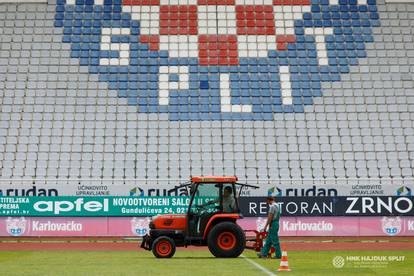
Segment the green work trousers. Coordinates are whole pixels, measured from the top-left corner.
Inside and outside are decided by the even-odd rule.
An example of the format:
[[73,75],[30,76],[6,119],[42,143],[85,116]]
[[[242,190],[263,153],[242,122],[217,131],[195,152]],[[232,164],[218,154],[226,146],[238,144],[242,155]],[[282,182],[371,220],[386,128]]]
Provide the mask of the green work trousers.
[[279,221],[274,219],[269,228],[267,239],[266,237],[265,243],[261,251],[261,255],[266,256],[268,255],[270,250],[272,246],[275,248],[276,252],[276,257],[280,259],[282,254],[278,235],[279,227]]

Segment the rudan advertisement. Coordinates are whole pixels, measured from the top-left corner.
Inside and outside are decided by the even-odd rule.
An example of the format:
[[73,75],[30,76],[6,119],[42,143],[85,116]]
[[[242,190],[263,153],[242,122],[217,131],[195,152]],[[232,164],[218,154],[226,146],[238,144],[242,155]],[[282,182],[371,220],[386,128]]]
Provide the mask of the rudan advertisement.
[[[94,217],[151,216],[159,214],[186,214],[190,199],[188,196],[154,197],[114,197],[110,196],[88,197],[55,196],[57,197],[0,197],[0,216],[48,216]],[[282,215],[286,217],[307,216],[414,216],[414,203],[413,197],[398,196],[364,197],[338,196],[340,197],[279,197],[277,201],[281,209]],[[265,197],[240,197],[239,202],[241,213],[246,217],[260,217],[266,216],[267,208]],[[200,206],[213,198],[199,198],[196,204]],[[204,209],[205,213],[209,209]]]
[[[30,184],[16,180],[11,183],[5,182],[0,182],[0,195],[7,196],[179,196],[188,195],[188,189],[185,187],[180,187],[179,183],[149,183],[138,181],[130,181],[123,183],[101,181],[82,182],[54,183],[51,182]],[[301,196],[409,196],[413,195],[414,187],[414,183],[395,183],[389,184],[373,183],[373,181],[365,182],[361,180],[357,182],[352,182],[344,184],[322,184],[318,182],[313,184],[291,181],[290,183],[276,182],[272,184],[266,183],[251,183],[260,187],[259,189],[244,188],[242,192],[243,196],[264,196],[269,195],[286,197]]]
[[[35,217],[0,217],[0,236],[13,236],[18,237],[31,236],[35,237],[44,236],[73,236],[91,237],[95,236],[128,237],[141,237],[148,233],[150,218],[146,217]],[[342,236],[414,236],[414,217],[385,217],[282,217],[281,220],[279,234],[282,236]],[[237,221],[244,230],[259,230],[263,228],[266,219],[262,217],[250,217]]]

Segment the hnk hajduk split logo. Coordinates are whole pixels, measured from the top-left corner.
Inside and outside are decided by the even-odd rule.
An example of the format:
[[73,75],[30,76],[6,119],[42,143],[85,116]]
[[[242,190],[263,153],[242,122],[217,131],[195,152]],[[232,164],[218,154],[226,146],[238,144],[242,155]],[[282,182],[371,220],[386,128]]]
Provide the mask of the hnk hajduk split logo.
[[136,105],[141,113],[168,113],[171,120],[273,120],[273,113],[288,112],[304,112],[304,106],[313,104],[313,98],[322,96],[321,82],[340,81],[340,75],[349,72],[350,66],[358,65],[358,59],[366,57],[365,44],[373,41],[372,28],[380,25],[375,0],[93,0],[57,0],[55,27],[63,27],[63,42],[71,43],[71,57],[80,59],[80,66],[88,66],[90,73],[99,75],[99,79],[108,83],[110,89],[117,91],[119,97],[126,98],[130,105]]

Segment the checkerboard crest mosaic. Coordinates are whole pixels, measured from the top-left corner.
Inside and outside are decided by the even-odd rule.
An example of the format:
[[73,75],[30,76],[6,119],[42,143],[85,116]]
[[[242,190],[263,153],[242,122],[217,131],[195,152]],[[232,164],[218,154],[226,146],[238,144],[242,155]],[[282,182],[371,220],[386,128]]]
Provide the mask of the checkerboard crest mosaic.
[[100,81],[107,82],[110,89],[118,91],[118,97],[127,98],[128,104],[138,106],[138,113],[168,113],[170,120],[273,120],[273,113],[288,112],[303,112],[305,106],[313,104],[313,98],[322,96],[321,82],[340,81],[341,74],[349,73],[351,66],[358,65],[358,59],[366,57],[365,44],[373,41],[372,28],[380,25],[375,0],[65,0],[57,0],[55,26],[63,29],[63,43],[71,43],[71,58],[79,58],[80,66],[88,66],[90,74],[99,74]]

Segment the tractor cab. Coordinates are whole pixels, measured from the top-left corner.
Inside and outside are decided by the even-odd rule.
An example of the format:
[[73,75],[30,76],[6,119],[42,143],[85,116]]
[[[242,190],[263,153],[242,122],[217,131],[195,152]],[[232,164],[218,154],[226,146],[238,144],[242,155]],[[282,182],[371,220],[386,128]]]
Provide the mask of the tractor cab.
[[236,219],[241,217],[236,192],[236,177],[193,177],[190,190],[191,196],[190,204],[188,209],[187,228],[188,238],[195,238],[193,239],[203,238],[205,228],[209,226],[208,223],[212,217],[228,217],[227,214],[235,214],[234,218]]
[[159,215],[154,217],[150,223],[150,233],[144,237],[141,247],[147,250],[151,250],[156,257],[161,258],[169,258],[174,255],[176,246],[186,246],[190,245],[201,246],[207,246],[212,254],[217,257],[237,257],[244,251],[246,239],[244,232],[237,223],[237,220],[242,218],[240,211],[237,190],[239,188],[239,195],[243,187],[259,188],[258,187],[244,184],[237,183],[237,176],[201,176],[191,178],[191,182],[179,187],[188,187],[190,191],[190,201],[186,215],[173,214]]

